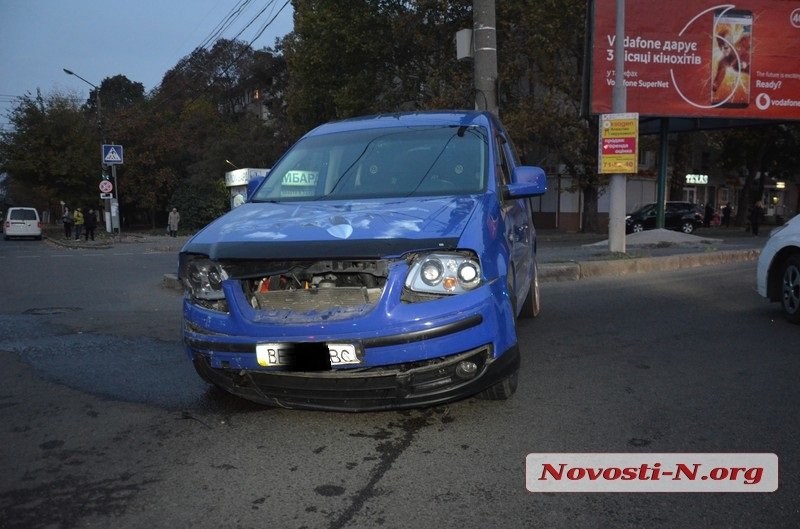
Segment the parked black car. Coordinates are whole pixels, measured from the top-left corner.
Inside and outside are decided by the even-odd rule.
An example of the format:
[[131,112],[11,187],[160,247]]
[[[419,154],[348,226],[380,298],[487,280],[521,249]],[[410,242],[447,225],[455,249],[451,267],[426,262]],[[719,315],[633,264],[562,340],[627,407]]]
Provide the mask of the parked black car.
[[[692,233],[695,229],[703,225],[703,214],[700,206],[689,202],[670,201],[665,203],[665,216],[664,225],[666,229],[678,230],[688,234]],[[626,217],[626,233],[634,233],[656,228],[656,221],[657,203],[651,203],[641,207]]]

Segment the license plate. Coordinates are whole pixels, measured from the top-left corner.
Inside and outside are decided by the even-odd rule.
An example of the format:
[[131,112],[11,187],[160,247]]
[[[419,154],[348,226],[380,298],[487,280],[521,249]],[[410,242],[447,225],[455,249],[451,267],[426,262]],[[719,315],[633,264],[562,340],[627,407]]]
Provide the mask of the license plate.
[[[303,355],[303,343],[267,343],[255,345],[258,364],[265,367],[285,366],[292,363],[292,355]],[[361,360],[357,354],[357,350],[354,344],[328,343],[327,346],[331,366],[349,365],[360,364]]]

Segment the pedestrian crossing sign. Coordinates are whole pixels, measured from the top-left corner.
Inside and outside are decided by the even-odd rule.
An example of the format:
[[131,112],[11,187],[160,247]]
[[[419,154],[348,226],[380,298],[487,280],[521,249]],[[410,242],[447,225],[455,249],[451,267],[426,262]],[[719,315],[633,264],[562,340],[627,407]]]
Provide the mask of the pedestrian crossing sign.
[[123,164],[123,147],[120,145],[106,144],[102,144],[102,163],[110,165],[119,164]]

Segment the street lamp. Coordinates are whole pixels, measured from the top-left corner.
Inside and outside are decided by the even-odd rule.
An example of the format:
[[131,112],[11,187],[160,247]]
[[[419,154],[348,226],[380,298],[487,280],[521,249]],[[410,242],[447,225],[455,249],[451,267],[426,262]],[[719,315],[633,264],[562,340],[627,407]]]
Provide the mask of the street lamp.
[[233,167],[238,170],[240,168],[227,159],[223,160],[228,164],[232,166]]
[[101,103],[100,94],[100,88],[86,79],[70,70],[65,68],[62,69],[66,74],[71,75],[76,77],[95,89],[95,100],[97,108],[97,118],[98,128],[100,132],[102,142],[105,143],[104,133],[102,125]]
[[[112,171],[114,190],[114,196],[116,198],[113,204],[111,200],[106,200],[106,228],[109,233],[113,232],[114,218],[119,215],[114,215],[115,208],[118,208],[118,202],[119,190],[117,186],[116,170],[116,166],[112,164]],[[97,120],[101,138],[101,143],[105,144],[104,130],[102,124],[100,89],[99,87],[69,69],[62,68],[66,74],[76,77],[95,89],[95,98],[97,110]],[[105,174],[104,164],[101,161],[101,173]],[[119,226],[118,233],[121,233],[121,223],[118,219],[117,223]]]

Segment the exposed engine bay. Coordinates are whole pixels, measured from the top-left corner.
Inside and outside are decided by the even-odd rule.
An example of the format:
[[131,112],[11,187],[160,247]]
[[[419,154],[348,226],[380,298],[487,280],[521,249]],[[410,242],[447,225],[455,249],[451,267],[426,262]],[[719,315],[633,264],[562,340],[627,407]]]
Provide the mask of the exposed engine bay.
[[260,310],[306,312],[348,308],[374,304],[380,297],[388,275],[388,263],[382,260],[362,261],[331,260],[327,261],[252,262],[231,264],[225,263],[225,268],[232,278],[240,278],[243,290],[252,307]]

